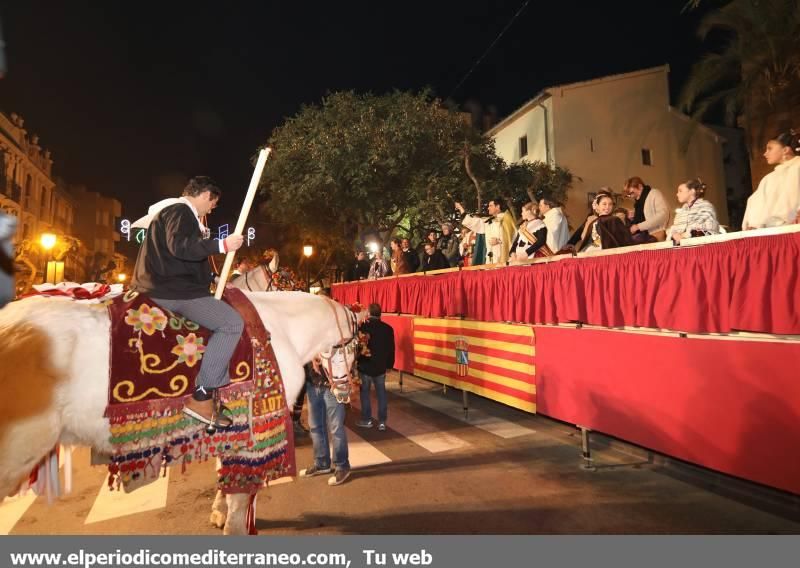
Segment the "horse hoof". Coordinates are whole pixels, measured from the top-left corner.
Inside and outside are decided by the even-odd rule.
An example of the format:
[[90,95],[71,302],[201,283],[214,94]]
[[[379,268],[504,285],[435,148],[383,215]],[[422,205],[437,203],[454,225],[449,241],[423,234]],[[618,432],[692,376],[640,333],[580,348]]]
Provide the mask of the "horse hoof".
[[219,529],[224,529],[227,518],[226,520],[226,515],[220,511],[215,510],[211,512],[210,519],[210,523],[214,526]]
[[233,523],[227,523],[223,530],[223,535],[230,536],[228,535],[237,536],[244,536],[248,535],[247,527],[234,525]]

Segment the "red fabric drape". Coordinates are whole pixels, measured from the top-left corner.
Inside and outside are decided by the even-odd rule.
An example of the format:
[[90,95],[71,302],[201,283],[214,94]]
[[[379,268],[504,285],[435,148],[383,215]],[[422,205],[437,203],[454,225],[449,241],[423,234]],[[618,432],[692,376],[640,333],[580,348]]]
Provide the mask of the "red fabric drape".
[[[800,460],[786,458],[795,454],[800,443],[800,431],[796,427],[800,411],[800,382],[793,364],[800,356],[800,344],[793,342],[733,341],[713,339],[694,339],[645,334],[542,326],[536,328],[536,383],[537,411],[544,415],[606,433],[690,462],[795,493],[800,495]],[[625,365],[610,355],[625,341]]]
[[509,321],[533,324],[551,324],[574,321],[609,327],[631,326],[667,329],[695,333],[726,333],[737,330],[781,334],[800,334],[800,232],[786,235],[748,238],[704,246],[643,251],[603,257],[571,258],[544,264],[479,271],[459,271],[431,276],[418,276],[336,285],[333,289],[334,298],[344,303],[378,301],[385,311],[436,317],[461,315],[481,321]]
[[800,236],[792,234],[772,237],[769,247],[754,246],[755,239],[748,239],[741,245],[735,265],[732,269],[731,300],[729,306],[729,320],[732,328],[753,331],[769,330],[776,334],[800,334]]
[[413,340],[414,318],[410,316],[401,316],[383,315],[381,319],[393,328],[395,339],[395,360],[394,369],[412,374],[414,371],[414,351]]

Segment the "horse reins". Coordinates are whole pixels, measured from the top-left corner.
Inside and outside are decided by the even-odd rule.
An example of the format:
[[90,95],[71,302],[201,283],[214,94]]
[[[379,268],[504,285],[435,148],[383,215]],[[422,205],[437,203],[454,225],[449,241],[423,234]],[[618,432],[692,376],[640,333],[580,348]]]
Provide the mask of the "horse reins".
[[357,316],[353,312],[346,308],[351,327],[352,337],[348,340],[345,339],[336,307],[336,303],[326,297],[326,301],[334,313],[336,323],[340,338],[340,342],[331,348],[331,356],[327,358],[322,357],[325,361],[327,367],[329,383],[332,389],[334,386],[333,381],[337,380],[341,381],[346,378],[348,383],[352,388],[353,380],[351,365],[346,365],[346,374],[341,376],[334,377],[332,364],[333,352],[339,349],[346,349],[348,345],[358,338],[357,331],[358,333]]

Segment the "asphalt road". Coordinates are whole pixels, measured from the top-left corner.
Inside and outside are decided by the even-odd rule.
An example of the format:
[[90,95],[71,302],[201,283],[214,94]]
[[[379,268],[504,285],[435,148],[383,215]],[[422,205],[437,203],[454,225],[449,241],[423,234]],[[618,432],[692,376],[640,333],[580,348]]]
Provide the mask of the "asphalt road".
[[[327,477],[299,478],[278,483],[259,493],[256,524],[261,534],[505,534],[800,533],[800,523],[705,489],[702,483],[689,482],[632,456],[606,450],[594,456],[603,467],[594,472],[582,469],[579,434],[569,426],[473,397],[469,421],[463,419],[460,391],[443,393],[440,386],[406,376],[404,392],[399,393],[396,374],[390,376],[389,420],[387,432],[357,428],[358,408],[349,409],[347,421],[353,474],[349,482],[337,487],[327,486]],[[193,464],[185,475],[172,470],[168,477],[128,495],[107,490],[105,467],[90,467],[87,449],[75,450],[73,492],[49,507],[45,499],[28,496],[6,500],[0,507],[0,534],[219,534],[208,522],[214,491],[213,463]],[[300,469],[312,464],[310,440],[300,442],[296,456]]]

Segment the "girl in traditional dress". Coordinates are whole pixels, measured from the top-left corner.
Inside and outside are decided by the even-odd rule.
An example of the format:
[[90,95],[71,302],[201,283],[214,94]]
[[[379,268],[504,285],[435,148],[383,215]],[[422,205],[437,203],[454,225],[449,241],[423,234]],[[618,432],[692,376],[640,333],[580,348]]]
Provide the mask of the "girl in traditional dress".
[[583,252],[591,253],[606,249],[628,246],[634,244],[633,238],[624,223],[616,216],[611,214],[614,207],[613,197],[607,193],[600,192],[593,202],[593,210],[597,213],[587,218],[577,250]]
[[774,171],[766,175],[761,181],[756,191],[749,197],[742,225],[743,230],[797,223],[800,210],[800,142],[796,133],[789,132],[778,135],[768,142],[764,156],[768,164],[775,165]]
[[677,209],[674,224],[668,229],[667,234],[674,242],[679,243],[680,239],[719,233],[719,225],[713,205],[703,198],[707,186],[698,177],[687,181],[678,186],[677,195],[678,202],[682,204],[681,208]]
[[463,226],[461,233],[461,237],[459,247],[459,252],[463,262],[463,266],[471,266],[473,263],[473,251],[476,241],[476,233]]
[[536,257],[552,256],[552,252],[547,245],[547,228],[540,217],[537,204],[528,201],[522,208],[522,222],[511,245],[509,262],[514,263]]
[[613,198],[611,189],[606,187],[601,187],[597,192],[591,204],[591,208],[592,212],[588,215],[583,224],[580,225],[574,232],[561,251],[566,252],[572,252],[585,238],[587,229],[598,216],[597,207],[598,198],[603,194],[607,195]]

